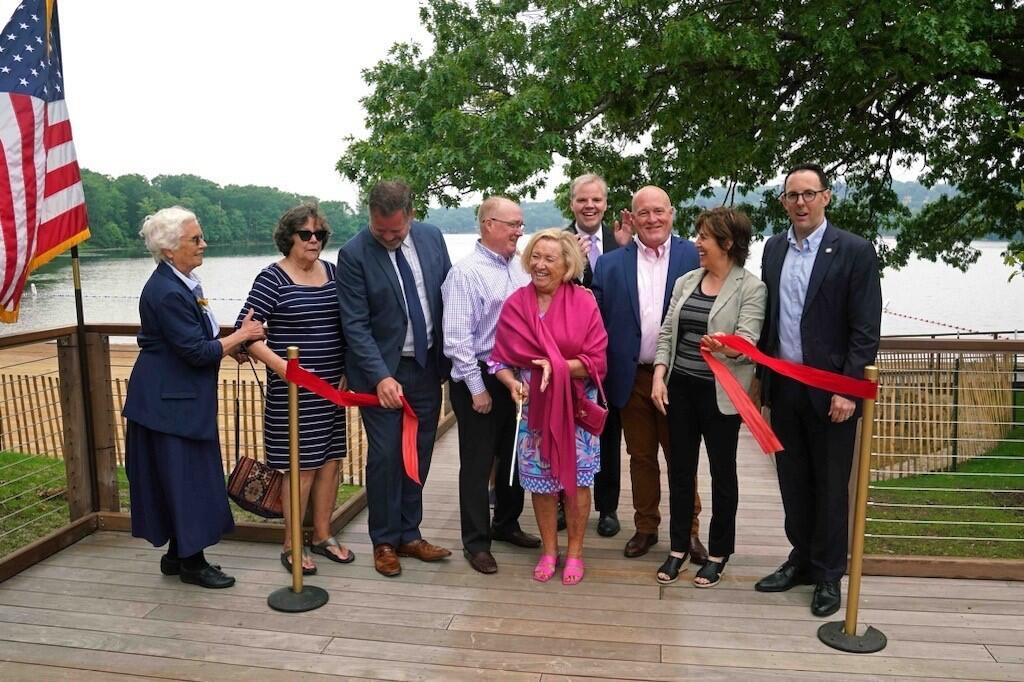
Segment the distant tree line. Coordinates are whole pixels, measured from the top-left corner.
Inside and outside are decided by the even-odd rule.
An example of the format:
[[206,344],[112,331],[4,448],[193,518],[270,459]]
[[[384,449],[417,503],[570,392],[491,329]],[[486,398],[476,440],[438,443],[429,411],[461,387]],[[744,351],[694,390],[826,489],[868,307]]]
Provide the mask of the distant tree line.
[[139,245],[138,232],[145,216],[163,207],[181,205],[197,213],[207,239],[212,244],[272,244],[271,234],[280,216],[288,209],[304,201],[316,201],[326,216],[334,234],[333,243],[343,243],[367,222],[365,214],[342,201],[319,201],[314,197],[285,192],[272,187],[227,185],[223,186],[193,175],[159,175],[150,180],[138,174],[123,175],[116,178],[82,169],[82,177],[92,236],[82,248],[119,248]]

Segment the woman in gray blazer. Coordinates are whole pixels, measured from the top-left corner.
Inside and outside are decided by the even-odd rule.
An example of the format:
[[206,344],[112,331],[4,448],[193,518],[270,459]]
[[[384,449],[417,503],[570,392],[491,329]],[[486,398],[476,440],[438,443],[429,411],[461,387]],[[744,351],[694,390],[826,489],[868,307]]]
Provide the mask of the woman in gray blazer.
[[721,335],[736,334],[757,343],[765,315],[766,288],[762,280],[742,267],[748,256],[752,230],[748,216],[734,209],[722,207],[703,212],[696,220],[696,243],[701,267],[678,278],[659,337],[651,396],[655,406],[669,417],[669,476],[671,552],[656,574],[659,584],[673,583],[684,566],[691,527],[700,442],[703,437],[707,450],[712,480],[712,516],[709,535],[709,557],[693,579],[696,587],[711,587],[717,584],[734,547],[738,489],[736,461],[740,417],[700,353],[702,349],[718,354],[742,386],[748,389],[755,371],[752,363],[714,338]]

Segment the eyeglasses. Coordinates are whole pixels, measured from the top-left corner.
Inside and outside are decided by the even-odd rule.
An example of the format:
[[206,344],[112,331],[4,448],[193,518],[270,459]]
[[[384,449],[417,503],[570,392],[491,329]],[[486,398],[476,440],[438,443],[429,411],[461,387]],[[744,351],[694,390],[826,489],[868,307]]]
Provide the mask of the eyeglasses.
[[298,235],[301,241],[308,242],[314,235],[319,243],[326,244],[329,234],[328,230],[324,229],[313,231],[305,229],[299,229],[294,232],[294,234]]
[[795,204],[801,199],[803,199],[804,203],[812,203],[818,194],[829,191],[828,189],[822,189],[820,190],[806,190],[802,192],[790,192],[780,195],[780,198],[785,202],[789,204]]
[[508,226],[514,230],[524,229],[526,224],[522,221],[511,221],[498,218],[494,217],[490,217],[489,220],[497,221],[504,224]]
[[198,246],[204,241],[204,235],[201,234],[188,238],[187,241],[191,242],[193,245]]

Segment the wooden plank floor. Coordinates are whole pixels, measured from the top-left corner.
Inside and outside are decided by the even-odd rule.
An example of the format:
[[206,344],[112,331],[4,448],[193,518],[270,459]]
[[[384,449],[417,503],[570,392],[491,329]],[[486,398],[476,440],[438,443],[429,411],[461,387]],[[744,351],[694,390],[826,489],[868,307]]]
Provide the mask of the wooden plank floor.
[[[0,585],[0,680],[271,680],[361,678],[400,680],[570,680],[574,679],[715,680],[900,680],[945,679],[1024,680],[1024,583],[867,577],[863,584],[862,618],[889,636],[889,648],[870,657],[837,653],[817,642],[816,631],[821,622],[809,613],[810,586],[771,596],[753,591],[752,582],[781,563],[786,553],[780,501],[771,460],[755,452],[748,436],[741,438],[741,488],[738,548],[719,587],[705,591],[692,587],[693,566],[677,584],[662,588],[653,579],[667,545],[667,523],[656,551],[641,559],[625,559],[620,550],[633,529],[629,513],[622,514],[623,532],[614,539],[599,538],[592,528],[587,540],[587,576],[577,587],[535,583],[529,576],[537,553],[499,544],[494,549],[501,569],[495,577],[476,574],[460,556],[455,429],[440,440],[425,497],[424,536],[456,551],[451,560],[433,565],[405,559],[401,578],[386,579],[373,572],[364,511],[345,531],[342,538],[359,556],[347,567],[320,560],[320,574],[308,580],[329,590],[331,603],[313,613],[284,616],[266,607],[268,592],[290,582],[278,563],[276,546],[226,541],[207,553],[239,579],[231,590],[206,591],[158,574],[159,550],[121,533],[99,532]],[[632,508],[626,480],[620,509]],[[528,506],[523,518],[525,528],[536,529]],[[700,488],[711,506],[706,474]],[[701,520],[706,535],[708,513]]]

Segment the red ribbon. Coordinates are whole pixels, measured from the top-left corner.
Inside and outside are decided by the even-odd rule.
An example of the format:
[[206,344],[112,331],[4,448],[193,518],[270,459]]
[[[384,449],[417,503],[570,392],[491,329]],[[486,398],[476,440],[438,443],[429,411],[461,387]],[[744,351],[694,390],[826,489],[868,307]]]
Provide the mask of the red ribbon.
[[[286,380],[310,391],[340,406],[347,407],[381,407],[379,399],[375,394],[356,393],[351,391],[341,391],[310,371],[301,367],[298,360],[287,360]],[[405,397],[401,396],[403,414],[402,421],[402,458],[406,475],[417,484],[421,484],[418,472],[418,455],[416,445],[418,426],[418,418]]]
[[[755,362],[806,385],[840,395],[847,395],[864,399],[875,399],[877,395],[877,383],[855,378],[768,356],[759,350],[745,338],[735,335],[715,336],[715,339],[722,344],[745,355]],[[780,442],[751,400],[748,394],[724,364],[710,352],[701,349],[702,356],[765,454],[772,454],[783,449]]]

